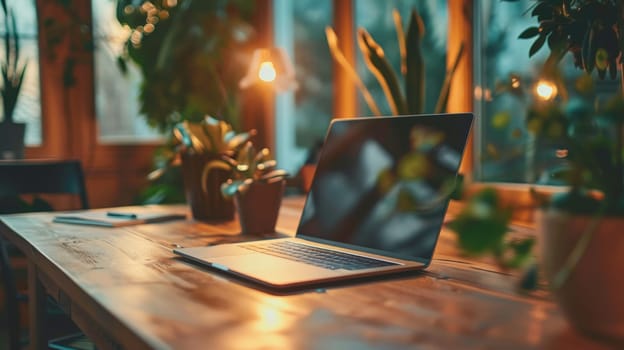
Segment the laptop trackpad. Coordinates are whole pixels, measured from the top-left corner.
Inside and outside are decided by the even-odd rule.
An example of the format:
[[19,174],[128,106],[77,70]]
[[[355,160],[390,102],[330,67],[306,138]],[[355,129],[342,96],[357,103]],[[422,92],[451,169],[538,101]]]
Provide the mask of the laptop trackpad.
[[306,280],[311,280],[336,276],[344,273],[344,270],[332,270],[320,268],[315,266],[288,260],[260,253],[251,252],[253,253],[243,256],[221,257],[214,259],[210,259],[214,267],[232,271],[275,286],[282,286],[300,282]]

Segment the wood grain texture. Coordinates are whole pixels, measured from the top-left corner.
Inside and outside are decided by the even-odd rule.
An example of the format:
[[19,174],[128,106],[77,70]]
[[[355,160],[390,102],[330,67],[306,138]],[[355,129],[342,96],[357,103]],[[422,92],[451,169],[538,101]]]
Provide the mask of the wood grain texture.
[[[425,271],[366,281],[357,281],[281,295],[254,288],[246,283],[174,257],[170,249],[180,246],[189,247],[294,234],[303,203],[301,198],[285,198],[277,227],[280,234],[263,237],[240,236],[237,222],[207,223],[184,220],[111,229],[52,223],[53,213],[27,214],[0,216],[0,233],[24,251],[37,273],[37,278],[52,296],[63,301],[75,321],[101,348],[147,349],[260,348],[359,349],[396,348],[529,349],[538,348],[561,349],[569,348],[602,349],[607,347],[583,337],[571,329],[545,290],[530,296],[519,294],[516,289],[517,276],[499,269],[486,259],[474,259],[461,256],[455,247],[454,235],[443,231],[431,266]],[[187,213],[186,206],[150,208]]]

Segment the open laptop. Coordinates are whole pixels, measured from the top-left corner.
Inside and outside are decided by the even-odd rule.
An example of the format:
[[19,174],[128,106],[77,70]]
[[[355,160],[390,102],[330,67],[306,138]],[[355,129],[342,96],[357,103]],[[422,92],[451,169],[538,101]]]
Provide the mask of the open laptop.
[[447,208],[450,193],[454,190],[458,170],[474,115],[466,113],[459,114],[423,115],[336,119],[330,124],[295,237],[211,246],[173,249],[175,253],[199,263],[236,275],[273,288],[289,288],[326,282],[426,268],[430,263]]

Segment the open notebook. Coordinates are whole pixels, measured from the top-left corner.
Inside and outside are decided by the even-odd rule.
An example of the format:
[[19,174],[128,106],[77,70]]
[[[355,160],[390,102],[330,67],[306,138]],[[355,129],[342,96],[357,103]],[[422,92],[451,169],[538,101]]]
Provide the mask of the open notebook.
[[323,146],[311,189],[308,195],[295,237],[206,247],[174,248],[175,253],[199,263],[275,288],[285,288],[338,280],[426,268],[429,264],[443,223],[450,195],[454,189],[458,170],[473,118],[472,114],[425,115],[339,119],[334,120],[331,124]]
[[109,227],[118,227],[142,224],[161,222],[172,220],[183,219],[187,216],[181,214],[170,213],[164,212],[145,212],[137,213],[126,211],[98,211],[96,212],[78,212],[60,215],[54,217],[53,222],[84,225],[89,225]]

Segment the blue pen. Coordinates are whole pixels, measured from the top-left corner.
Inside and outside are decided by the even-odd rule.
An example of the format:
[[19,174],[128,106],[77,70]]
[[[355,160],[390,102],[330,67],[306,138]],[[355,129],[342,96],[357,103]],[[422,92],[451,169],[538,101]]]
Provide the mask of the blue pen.
[[129,213],[113,212],[107,212],[107,216],[112,217],[124,218],[131,219],[136,219],[137,217],[137,215],[133,213]]

